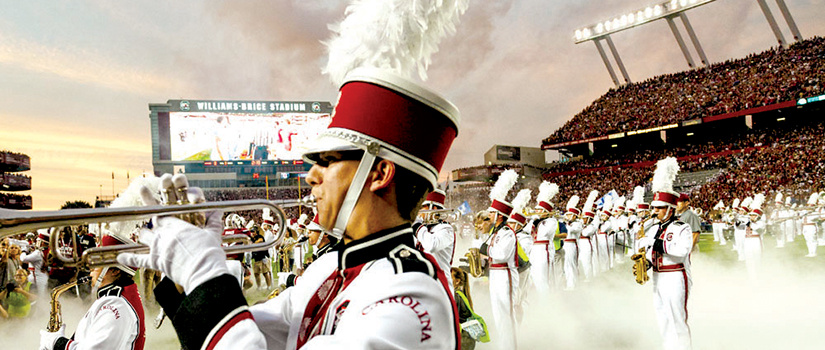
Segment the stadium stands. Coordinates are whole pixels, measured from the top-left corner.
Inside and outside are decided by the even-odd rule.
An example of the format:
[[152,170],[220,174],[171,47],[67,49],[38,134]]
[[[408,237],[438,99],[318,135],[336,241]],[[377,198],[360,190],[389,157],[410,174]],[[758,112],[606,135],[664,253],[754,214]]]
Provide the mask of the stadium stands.
[[[243,188],[221,189],[212,189],[204,188],[204,194],[207,200],[211,202],[216,201],[238,200],[249,199],[267,199],[267,190],[264,188]],[[287,188],[280,187],[269,189],[269,200],[285,200],[302,198],[308,196],[311,190],[309,187],[301,188],[300,197],[298,194],[298,188]],[[262,223],[261,210],[250,210],[237,213],[247,219],[252,218],[258,224]],[[288,218],[299,218],[299,207],[283,208]],[[311,209],[304,207],[301,210],[302,213],[307,213],[312,217]]]
[[[26,171],[30,170],[30,159],[28,155],[7,151],[0,151],[0,191],[13,192],[31,190],[31,177],[25,175],[12,173]],[[17,209],[32,209],[32,197],[28,195],[17,194],[13,193],[4,193],[0,192],[0,208]]]
[[546,145],[665,125],[700,118],[704,118],[743,110],[825,93],[825,54],[825,38],[815,37],[794,44],[786,49],[776,48],[743,58],[709,65],[708,69],[698,69],[659,76],[640,82],[628,84],[611,90],[583,110],[542,142]]

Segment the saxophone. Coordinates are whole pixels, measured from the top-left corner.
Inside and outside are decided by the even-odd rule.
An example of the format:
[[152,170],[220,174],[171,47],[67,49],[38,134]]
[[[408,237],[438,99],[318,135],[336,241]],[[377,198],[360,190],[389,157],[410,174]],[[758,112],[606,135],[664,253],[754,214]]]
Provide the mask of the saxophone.
[[468,252],[465,255],[467,262],[469,266],[469,272],[472,276],[477,278],[482,276],[483,272],[482,263],[479,248],[470,248]]
[[50,306],[50,318],[47,327],[47,332],[56,332],[60,329],[62,322],[61,306],[58,299],[61,294],[79,284],[83,284],[88,282],[92,277],[86,276],[76,280],[76,281],[67,283],[56,287],[51,293]]
[[[635,263],[633,266],[633,274],[637,283],[642,285],[648,281],[649,277],[646,271],[650,268],[650,264],[646,258],[646,247],[641,247],[638,251],[638,253],[631,256],[631,258]],[[652,216],[640,222],[640,229],[639,233],[638,238],[645,237],[645,223],[655,217]]]

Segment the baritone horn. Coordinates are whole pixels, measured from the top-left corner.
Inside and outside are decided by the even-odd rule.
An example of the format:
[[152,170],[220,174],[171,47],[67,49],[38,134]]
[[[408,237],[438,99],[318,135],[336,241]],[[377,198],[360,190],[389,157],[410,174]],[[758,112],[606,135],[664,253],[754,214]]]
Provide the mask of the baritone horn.
[[462,214],[458,209],[434,209],[432,210],[420,210],[418,214],[423,216],[425,224],[434,223],[439,221],[443,221],[449,223],[456,223],[460,221]]
[[[31,232],[37,229],[101,223],[148,220],[157,216],[189,216],[193,214],[212,211],[237,211],[270,208],[278,223],[278,232],[267,242],[227,246],[223,247],[224,252],[228,255],[269,249],[281,243],[286,231],[286,216],[282,208],[313,205],[314,199],[309,197],[298,200],[286,200],[272,201],[260,199],[250,200],[239,200],[167,206],[161,205],[133,207],[82,209],[68,209],[56,211],[32,211],[28,212],[0,209],[0,239],[17,234]],[[86,250],[80,258],[66,257],[57,249],[56,232],[50,236],[50,251],[67,266],[82,266],[90,269],[117,265],[116,256],[122,252],[149,253],[149,247],[143,244],[131,244],[91,248]],[[222,238],[226,244],[241,241],[248,243],[250,239],[243,235],[230,235]]]

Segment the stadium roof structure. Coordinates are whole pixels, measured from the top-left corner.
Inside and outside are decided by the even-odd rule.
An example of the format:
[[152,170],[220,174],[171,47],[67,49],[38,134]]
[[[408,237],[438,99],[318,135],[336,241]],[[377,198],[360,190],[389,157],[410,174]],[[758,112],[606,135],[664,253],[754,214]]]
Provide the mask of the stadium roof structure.
[[[694,31],[685,12],[700,6],[708,4],[717,0],[666,0],[635,10],[626,12],[613,17],[575,30],[574,39],[576,44],[593,41],[615,85],[622,86],[600,41],[606,42],[626,84],[631,82],[629,76],[610,36],[612,34],[643,25],[661,19],[666,20],[691,70],[697,66],[674,20],[676,18],[680,19],[703,65],[708,66],[708,60]],[[787,43],[770,9],[764,0],[757,0],[759,5],[780,45],[786,47]],[[778,6],[796,42],[803,38],[783,0],[776,0]]]

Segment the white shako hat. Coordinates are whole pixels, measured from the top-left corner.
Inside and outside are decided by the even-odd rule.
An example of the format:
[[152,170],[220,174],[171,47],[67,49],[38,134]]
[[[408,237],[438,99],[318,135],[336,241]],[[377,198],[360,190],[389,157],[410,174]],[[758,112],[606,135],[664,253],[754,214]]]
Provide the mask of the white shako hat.
[[446,192],[440,189],[435,189],[426,196],[425,200],[422,204],[422,206],[428,205],[432,205],[440,209],[445,209]]
[[655,207],[662,207],[666,206],[675,208],[680,195],[673,190],[673,183],[679,170],[679,166],[675,157],[667,157],[658,161],[652,181],[652,189],[654,196],[650,206]]
[[644,202],[644,196],[645,190],[643,186],[637,186],[634,188],[633,201],[636,206],[637,211],[638,210],[649,210],[650,208],[649,204]]
[[582,210],[583,210],[583,216],[594,218],[595,214],[593,206],[596,199],[598,195],[598,191],[596,190],[592,190],[589,194],[586,200]]
[[750,205],[749,208],[750,209],[749,214],[753,215],[757,215],[761,216],[763,213],[762,207],[765,201],[765,195],[761,193],[755,195],[753,200]]
[[777,192],[774,203],[777,205],[782,205],[783,201],[783,196],[781,192]]
[[580,215],[580,211],[577,207],[579,200],[580,202],[580,197],[576,195],[574,195],[570,197],[566,206],[566,211],[567,213],[571,213],[577,216]]
[[332,37],[325,42],[330,56],[324,70],[339,89],[338,99],[331,116],[331,121],[327,129],[321,133],[303,157],[309,163],[318,162],[322,151],[364,150],[361,160],[330,232],[333,237],[341,239],[376,158],[386,159],[426,180],[431,190],[437,188],[437,178],[451,145],[458,133],[460,121],[458,109],[443,97],[411,80],[412,74],[416,71],[422,80],[426,79],[426,70],[441,40],[448,34],[454,33],[459,17],[467,10],[468,0],[445,0],[431,3],[400,2],[394,7],[375,1],[356,1],[347,6],[344,20],[330,26]]
[[519,223],[523,225],[526,223],[526,218],[523,213],[524,208],[527,206],[531,199],[531,190],[527,189],[521,189],[517,194],[512,203],[513,209],[511,214],[507,222],[515,222]]
[[553,210],[554,206],[551,201],[559,192],[559,187],[557,184],[548,182],[549,181],[543,181],[539,187],[539,192],[536,198],[537,204],[534,209],[543,209],[549,212]]
[[816,206],[818,199],[819,195],[817,192],[813,192],[809,197],[808,201],[807,202],[807,206],[814,207],[812,206]]
[[790,196],[786,196],[785,201],[785,205],[789,207],[790,205],[791,207],[792,201],[792,197]]
[[506,201],[506,197],[510,190],[517,183],[518,175],[513,169],[507,169],[500,174],[499,177],[490,192],[489,197],[491,201],[490,207],[488,207],[487,211],[497,212],[505,217],[509,216],[513,210],[513,205]]

